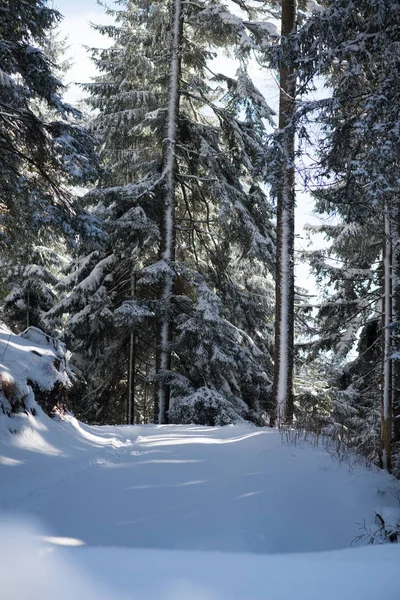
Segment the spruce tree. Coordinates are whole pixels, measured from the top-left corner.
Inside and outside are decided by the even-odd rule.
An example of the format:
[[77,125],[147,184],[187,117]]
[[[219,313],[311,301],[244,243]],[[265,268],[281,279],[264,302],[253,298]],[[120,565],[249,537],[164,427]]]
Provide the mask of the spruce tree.
[[294,237],[295,227],[294,223],[295,199],[295,129],[293,118],[295,111],[296,87],[296,72],[290,54],[289,36],[295,33],[297,17],[297,0],[282,0],[281,15],[281,49],[279,63],[280,96],[279,103],[279,128],[280,132],[281,166],[279,177],[280,181],[276,188],[277,194],[277,248],[276,271],[276,294],[274,372],[274,420],[279,425],[292,422],[294,403],[293,393],[294,361]]
[[43,317],[54,301],[55,274],[60,262],[61,237],[71,237],[72,232],[70,222],[74,212],[74,198],[69,188],[72,184],[85,182],[95,177],[97,168],[92,139],[78,123],[79,113],[62,101],[63,86],[57,75],[56,53],[51,40],[52,32],[62,16],[41,0],[4,2],[0,8],[0,193],[3,205],[1,216],[2,234],[1,240],[3,285],[6,296],[4,302],[4,316],[10,324],[23,328],[30,325],[43,326]]
[[[398,296],[397,272],[398,232],[397,202],[399,187],[395,166],[399,160],[399,148],[397,99],[400,83],[397,66],[400,10],[397,5],[385,0],[364,0],[355,6],[341,0],[331,0],[325,9],[318,11],[306,23],[297,40],[302,57],[302,82],[306,82],[316,75],[328,77],[333,92],[332,97],[303,106],[300,112],[311,114],[321,122],[322,130],[319,163],[319,177],[324,189],[318,191],[318,209],[339,215],[357,246],[357,234],[364,228],[373,244],[363,243],[364,257],[350,256],[346,259],[348,268],[355,262],[364,272],[355,270],[353,279],[347,281],[348,296],[345,309],[351,313],[356,304],[368,306],[378,322],[377,338],[382,340],[380,350],[381,368],[381,463],[384,468],[391,469],[392,407],[398,413],[397,382],[397,363],[394,359],[397,346]],[[370,304],[360,288],[360,282],[369,270],[365,293],[369,286],[372,294]],[[343,308],[338,304],[333,310],[339,315]],[[378,294],[372,282],[378,278]],[[366,328],[371,326],[369,322],[364,322]]]
[[[269,203],[258,182],[256,169],[265,138],[265,124],[273,114],[246,72],[247,55],[258,46],[243,20],[231,14],[221,5],[184,5],[180,59],[179,93],[180,97],[175,140],[168,136],[168,111],[171,68],[170,6],[162,2],[150,6],[131,1],[114,13],[117,25],[99,28],[114,39],[111,49],[94,52],[94,59],[102,73],[95,83],[88,85],[92,105],[100,111],[92,126],[101,141],[101,151],[109,170],[102,186],[90,192],[85,201],[102,220],[107,239],[106,247],[115,259],[113,281],[122,294],[113,293],[111,284],[104,286],[113,318],[119,320],[122,309],[131,326],[114,339],[117,347],[131,347],[131,335],[146,342],[135,350],[136,373],[135,398],[141,396],[143,365],[154,371],[154,385],[170,395],[175,412],[199,390],[204,390],[204,400],[213,394],[236,406],[234,415],[257,419],[271,394],[271,346],[272,272],[274,260],[274,234]],[[175,222],[172,253],[166,255],[164,220],[167,146],[174,145],[175,174],[173,215]],[[237,48],[239,66],[236,78],[213,72],[209,63],[216,48],[225,46]],[[162,348],[157,332],[167,320],[171,325],[168,341]],[[156,350],[171,356],[171,366],[154,359]],[[154,409],[160,420],[165,420],[167,401],[160,413],[157,398]],[[126,349],[124,355],[126,386],[128,362]],[[124,281],[114,274],[126,268]],[[144,321],[134,317],[145,310]],[[134,294],[131,283],[133,272],[135,281]],[[238,368],[235,358],[244,366]]]

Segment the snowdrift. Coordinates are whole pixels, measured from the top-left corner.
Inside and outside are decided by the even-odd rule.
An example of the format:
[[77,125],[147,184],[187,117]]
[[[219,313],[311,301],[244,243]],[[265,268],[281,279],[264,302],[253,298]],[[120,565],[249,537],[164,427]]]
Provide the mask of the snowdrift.
[[[0,325],[0,411],[9,418],[21,412],[37,414],[40,408],[49,414],[65,405],[67,393],[72,386],[73,376],[68,366],[65,346],[36,327],[30,327],[20,334],[15,334],[4,325]],[[8,424],[12,430],[17,429],[17,421]]]
[[[324,553],[257,556],[248,554],[174,552],[120,548],[93,548],[76,546],[73,539],[60,539],[47,536],[46,532],[31,525],[5,525],[0,523],[0,571],[2,600],[115,600],[321,600],[399,600],[399,576],[400,547],[396,545],[350,549]],[[16,565],[24,564],[23,574],[15,575]]]

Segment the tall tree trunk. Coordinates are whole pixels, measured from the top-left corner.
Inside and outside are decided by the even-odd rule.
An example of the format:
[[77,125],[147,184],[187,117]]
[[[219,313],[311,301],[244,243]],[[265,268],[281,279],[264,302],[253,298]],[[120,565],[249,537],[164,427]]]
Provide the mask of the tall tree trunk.
[[135,367],[136,369],[135,360],[135,336],[133,332],[130,335],[129,360],[128,385],[128,405],[127,424],[134,424],[135,412],[134,405],[135,383]]
[[30,324],[30,296],[29,291],[27,291],[26,298],[26,328],[29,328]]
[[[165,141],[164,158],[163,215],[161,248],[161,258],[169,263],[173,263],[175,259],[175,198],[176,176],[176,145],[178,130],[178,124],[180,93],[179,89],[181,68],[182,9],[181,0],[171,0],[171,49],[170,78],[168,96],[168,117],[167,136]],[[173,290],[173,276],[166,278],[162,293],[163,316],[158,328],[157,343],[159,356],[156,367],[159,375],[156,392],[156,408],[158,412],[158,424],[167,423],[170,395],[170,386],[166,382],[163,374],[171,369],[171,352],[170,348],[172,339],[171,301]]]
[[[135,371],[136,367],[135,336],[134,330],[130,333],[129,356],[128,379],[128,400],[127,423],[130,424],[134,424],[135,414]],[[131,280],[131,297],[133,300],[136,296],[136,274],[132,271]]]
[[381,392],[382,396],[381,409],[381,465],[383,469],[391,471],[391,452],[392,430],[392,390],[392,361],[391,357],[392,351],[392,244],[391,217],[387,203],[385,209],[385,237],[383,257],[384,284],[383,287],[383,319],[382,342],[382,388]]
[[147,422],[147,410],[148,390],[148,380],[149,370],[147,365],[146,367],[146,371],[144,387],[143,394],[143,421],[145,425]]
[[[276,300],[273,401],[274,409],[273,422],[279,426],[286,422],[291,422],[293,418],[293,378],[294,356],[294,219],[295,197],[295,130],[291,122],[295,111],[296,71],[285,58],[285,50],[281,53],[280,76],[279,126],[282,135],[282,169],[277,194],[277,247],[276,270]],[[283,47],[285,40],[296,28],[297,0],[282,0],[281,34]]]
[[[400,255],[399,216],[399,210],[396,205],[394,212],[392,222],[393,223],[391,235],[392,243],[392,341],[393,350],[399,350],[399,329],[400,325],[399,321],[400,303],[399,259]],[[392,440],[395,446],[400,447],[400,360],[396,359],[392,361],[392,396],[393,418],[393,428],[392,432],[393,436]]]

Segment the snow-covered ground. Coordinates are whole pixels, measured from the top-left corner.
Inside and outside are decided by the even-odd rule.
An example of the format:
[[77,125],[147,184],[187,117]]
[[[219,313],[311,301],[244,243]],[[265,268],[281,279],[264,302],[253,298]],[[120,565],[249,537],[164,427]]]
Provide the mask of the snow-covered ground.
[[349,548],[365,520],[365,528],[375,530],[375,512],[395,510],[398,503],[386,488],[399,485],[382,471],[336,462],[324,450],[305,443],[294,445],[283,442],[278,432],[246,426],[212,428],[193,426],[152,426],[88,427],[71,418],[61,422],[40,414],[36,417],[24,415],[12,418],[21,433],[8,433],[9,418],[2,418],[0,450],[0,512],[4,520],[0,528],[0,600],[63,599],[86,600],[103,598],[157,600],[288,599],[397,600],[400,596],[399,573],[400,549],[398,545]]

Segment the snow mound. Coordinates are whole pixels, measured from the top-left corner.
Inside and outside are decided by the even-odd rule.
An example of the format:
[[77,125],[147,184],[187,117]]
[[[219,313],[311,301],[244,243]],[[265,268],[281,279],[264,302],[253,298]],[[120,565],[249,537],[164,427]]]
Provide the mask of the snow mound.
[[[160,600],[264,600],[269,597],[278,600],[338,600],[379,600],[398,600],[398,567],[400,559],[400,549],[398,545],[381,546],[322,553],[260,556],[255,555],[190,552],[174,552],[121,548],[84,547],[71,538],[48,537],[42,529],[25,523],[6,525],[0,522],[0,576],[2,584],[1,600],[55,600]],[[24,564],[23,577],[14,575],[18,564]]]
[[47,335],[37,327],[30,327],[19,335],[15,334],[4,325],[0,325],[0,411],[9,418],[22,411],[37,414],[39,410],[38,402],[47,413],[51,412],[56,405],[61,406],[65,400],[67,390],[72,386],[73,377],[66,360],[66,348],[61,342]]

